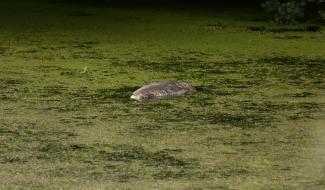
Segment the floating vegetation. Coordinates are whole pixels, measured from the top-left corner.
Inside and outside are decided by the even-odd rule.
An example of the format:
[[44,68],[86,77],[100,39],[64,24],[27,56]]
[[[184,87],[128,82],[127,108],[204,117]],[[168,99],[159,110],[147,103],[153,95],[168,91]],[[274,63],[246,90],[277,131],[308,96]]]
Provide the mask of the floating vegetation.
[[[57,0],[53,3],[37,0],[37,4],[8,1],[0,9],[0,143],[0,161],[1,189],[184,189],[188,190],[211,189],[324,189],[323,170],[323,137],[325,70],[323,28],[296,26],[278,26],[259,20],[249,20],[259,16],[246,11],[242,15],[231,11],[193,11],[185,7],[149,9],[125,7],[102,0]],[[198,92],[183,97],[140,102],[130,101],[130,95],[145,83],[182,80],[194,85]]]

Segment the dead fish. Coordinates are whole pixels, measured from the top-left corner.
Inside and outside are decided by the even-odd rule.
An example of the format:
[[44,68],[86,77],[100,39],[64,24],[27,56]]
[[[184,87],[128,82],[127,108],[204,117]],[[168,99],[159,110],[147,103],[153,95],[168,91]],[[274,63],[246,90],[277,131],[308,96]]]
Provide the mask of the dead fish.
[[194,92],[197,90],[189,84],[182,81],[170,81],[172,82],[162,83],[151,83],[142,87],[135,91],[131,97],[130,98],[134,100],[141,101],[155,98],[166,97],[180,96],[184,95],[188,93]]

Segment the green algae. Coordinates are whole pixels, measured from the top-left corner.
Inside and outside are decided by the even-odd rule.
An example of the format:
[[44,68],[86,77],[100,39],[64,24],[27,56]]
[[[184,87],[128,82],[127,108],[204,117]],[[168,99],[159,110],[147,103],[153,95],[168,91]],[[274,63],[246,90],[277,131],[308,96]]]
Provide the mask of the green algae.
[[[109,6],[99,7],[95,4],[87,8],[83,5],[69,4],[64,7],[58,2],[44,2],[36,5],[8,1],[0,11],[2,27],[0,32],[0,189],[204,189],[323,189],[324,185],[324,87],[325,81],[324,32],[292,31],[254,32],[247,31],[247,26],[261,25],[267,29],[270,24],[263,21],[252,21],[257,15],[239,11],[230,16],[224,12],[138,9]],[[136,103],[128,99],[134,90],[150,82],[160,81],[183,80],[192,84],[197,88],[197,92],[187,96]],[[222,23],[222,28],[207,31],[207,26],[212,23]],[[36,22],[24,22],[27,15]],[[249,19],[238,20],[240,15]]]

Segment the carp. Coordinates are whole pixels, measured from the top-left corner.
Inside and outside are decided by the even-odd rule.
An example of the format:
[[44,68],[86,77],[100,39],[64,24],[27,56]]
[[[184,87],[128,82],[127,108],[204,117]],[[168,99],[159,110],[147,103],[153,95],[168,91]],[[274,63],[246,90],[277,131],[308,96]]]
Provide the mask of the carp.
[[182,81],[170,81],[172,82],[160,83],[151,83],[140,88],[134,92],[130,98],[134,100],[141,101],[157,98],[168,97],[181,96],[187,94],[187,93],[196,92],[195,88],[189,84]]

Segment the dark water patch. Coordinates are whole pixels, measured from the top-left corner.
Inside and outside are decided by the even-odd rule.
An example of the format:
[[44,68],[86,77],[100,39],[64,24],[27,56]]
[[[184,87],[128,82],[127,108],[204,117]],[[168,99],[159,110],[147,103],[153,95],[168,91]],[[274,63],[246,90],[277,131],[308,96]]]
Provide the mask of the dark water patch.
[[253,138],[250,137],[253,137],[249,134],[248,138],[241,140],[237,140],[233,138],[229,139],[226,139],[218,137],[208,137],[203,140],[202,140],[199,142],[196,143],[201,144],[208,146],[214,146],[222,144],[223,145],[235,147],[233,146],[246,146],[244,147],[251,146],[262,146],[268,142],[264,140],[257,140]]
[[229,141],[221,143],[224,145],[237,146],[247,146],[251,145],[254,146],[262,144],[264,144],[267,142],[265,141]]
[[0,159],[0,163],[3,164],[15,163],[22,164],[28,162],[28,158],[16,155],[15,156],[7,155],[5,156],[1,156]]
[[224,178],[240,176],[245,177],[243,176],[248,176],[253,174],[253,171],[246,168],[239,168],[227,166],[222,166],[224,167],[216,167],[211,169],[210,168],[208,172],[211,176],[212,175]]
[[[45,101],[50,105],[45,106],[47,107],[40,108],[44,111],[49,111],[53,110],[59,112],[76,112],[84,110],[90,107],[90,105],[83,102],[78,101],[74,100],[64,101],[50,99]],[[60,119],[59,121],[66,124],[71,123],[75,123],[71,121],[73,120],[71,119]],[[54,105],[53,105],[49,103],[55,102]],[[61,104],[57,105],[59,104],[56,102],[61,102]]]
[[287,35],[283,36],[275,36],[272,38],[278,39],[287,40],[291,40],[302,39],[303,37],[304,36],[290,35]]
[[324,66],[321,68],[324,68],[325,59],[321,58],[316,59],[315,57],[314,59],[303,57],[297,57],[283,56],[279,56],[277,57],[267,57],[263,59],[264,62],[269,63],[278,63],[290,65],[296,64],[300,65],[317,66]]
[[232,190],[234,189],[228,186],[216,185],[208,185],[210,186],[198,187],[188,187],[184,189],[186,190]]
[[51,86],[46,86],[42,89],[38,91],[40,97],[46,97],[57,96],[61,96],[67,93],[68,89],[68,88],[62,85],[55,85]]
[[99,99],[106,99],[106,98],[118,100],[123,100],[128,101],[129,99],[129,98],[133,92],[134,91],[138,88],[136,87],[130,87],[126,86],[124,87],[117,88],[103,89],[99,89],[95,91],[95,93]]
[[250,88],[252,87],[260,84],[264,82],[263,81],[257,80],[239,79],[225,79],[221,81],[218,83],[228,88],[239,89],[243,89]]
[[218,144],[222,143],[223,139],[216,137],[208,137],[198,142],[194,142],[197,144],[208,146],[214,146]]
[[88,40],[90,41],[84,41],[83,44],[90,45],[96,45],[100,44],[100,41],[94,41]]
[[[152,114],[148,117],[158,123],[164,124],[165,123],[187,123],[208,124],[216,124],[224,126],[230,126],[243,128],[266,127],[270,127],[273,120],[273,116],[267,114],[256,112],[251,112],[229,113],[217,112],[195,113],[184,110],[180,111],[176,110],[172,110],[168,112],[162,110],[161,114],[157,115]],[[182,130],[182,127],[177,128]],[[201,126],[199,124],[198,128]]]
[[298,121],[299,120],[308,120],[315,119],[312,115],[312,113],[311,112],[301,111],[297,111],[299,112],[294,112],[288,115],[287,118],[290,120]]
[[[216,93],[215,88],[215,86],[213,85],[204,85],[199,86],[195,86],[195,89],[199,92],[206,94],[214,94]],[[220,91],[220,95],[223,95],[222,91],[221,93]],[[228,95],[228,93],[223,94],[226,95]]]
[[161,151],[163,151],[173,153],[179,153],[184,152],[184,150],[179,148],[166,148]]
[[204,116],[203,117],[203,121],[207,121],[210,124],[231,125],[232,126],[243,128],[265,127],[270,127],[273,117],[257,113],[239,113],[235,114],[223,113],[214,113],[216,114],[211,114]]
[[37,44],[42,42],[43,41],[37,40],[30,40],[31,43]]
[[32,50],[28,50],[18,51],[18,53],[37,53],[40,51],[33,49]]
[[304,102],[299,102],[301,103],[297,103],[296,106],[301,109],[308,110],[320,110],[320,109],[325,107],[325,104],[324,103],[320,104],[321,103]]
[[46,11],[45,10],[35,9],[36,10],[31,10],[31,12],[36,13],[46,13]]
[[315,94],[308,92],[302,92],[300,93],[296,93],[291,95],[291,97],[300,98],[312,97],[316,95]]
[[[44,91],[39,94],[39,96],[46,103],[41,109],[44,111],[48,111],[67,112],[76,112],[81,111],[87,108],[94,106],[92,102],[90,102],[90,100],[81,99],[79,95],[78,96],[73,94],[77,92],[78,91],[65,91],[65,89],[59,89],[54,89],[53,92],[51,88],[52,95],[51,93],[47,93],[47,91],[44,92]],[[70,117],[72,118],[62,118],[58,121],[61,123],[67,124],[76,123],[77,123],[81,125],[86,124],[91,124],[91,122],[89,123],[87,119],[78,118],[78,116],[74,116],[77,118]]]
[[[30,130],[24,129],[21,134],[20,132],[21,137],[23,137],[24,141],[29,142],[35,141],[44,142],[49,142],[53,140],[64,140],[72,138],[78,135],[73,132],[63,131],[55,131],[37,130]],[[51,137],[49,136],[54,135]]]
[[154,174],[153,175],[154,179],[162,180],[175,179],[182,179],[187,178],[185,179],[193,178],[193,176],[190,172],[189,174],[185,169],[177,169],[179,170],[174,169],[172,170],[162,170]]
[[93,13],[81,11],[76,11],[78,12],[75,12],[71,14],[70,15],[70,16],[79,17],[88,17],[96,15]]
[[88,153],[94,154],[96,149],[92,146],[84,144],[72,144],[66,143],[68,144],[61,143],[54,141],[44,142],[37,150],[37,154],[36,157],[37,159],[46,160],[62,160],[60,161],[67,160],[73,160],[84,161],[88,159],[89,157]]
[[20,152],[29,152],[38,151],[38,145],[42,146],[51,143],[76,138],[77,134],[71,131],[67,131],[55,129],[50,129],[46,128],[42,129],[39,128],[38,123],[28,122],[16,123],[1,121],[0,134],[2,141],[1,151],[7,152],[11,152],[15,151]]
[[64,68],[59,66],[49,65],[44,65],[36,67],[36,70],[42,72],[46,73],[55,72],[63,76],[72,77],[74,77],[79,76],[77,77],[83,76],[87,76],[85,75],[81,75],[81,71],[78,71],[74,69]]
[[242,101],[238,103],[242,109],[247,110],[260,112],[264,112],[272,114],[276,113],[278,111],[282,111],[291,110],[295,107],[289,103],[276,103],[270,102],[256,103],[252,101]]
[[141,17],[133,16],[124,16],[122,17],[118,17],[118,20],[125,22],[133,22],[141,20]]
[[322,107],[325,107],[325,105],[317,103],[307,102],[281,102],[283,103],[269,102],[256,103],[249,101],[239,102],[240,107],[244,110],[265,115],[265,117],[269,117],[273,118],[277,117],[281,117],[285,116],[284,113],[286,113],[290,112],[291,113],[285,115],[291,120],[312,119],[314,114],[318,112],[320,112]]
[[[251,19],[250,21],[255,22],[266,22],[269,20],[265,18],[253,18],[255,19]],[[240,22],[242,19],[239,19]]]
[[258,32],[267,32],[278,33],[295,32],[317,32],[321,31],[321,27],[319,26],[310,26],[300,27],[292,28],[294,27],[287,28],[289,27],[273,28],[267,28],[263,26],[248,26],[247,29],[251,31]]
[[93,104],[97,104],[108,103],[115,100],[123,102],[129,101],[129,97],[130,97],[132,93],[137,87],[130,87],[124,86],[126,87],[114,88],[109,88],[93,90],[89,90],[85,88],[82,88],[70,93],[68,96],[71,98],[75,100],[81,100],[85,101],[85,103]]
[[152,101],[150,102],[146,102],[143,104],[141,104],[141,110],[144,111],[150,112],[155,111],[162,110],[171,109],[175,107],[175,105],[172,105],[174,104],[158,101]]
[[98,117],[96,116],[74,116],[72,117],[68,117],[62,118],[59,120],[61,123],[68,124],[73,124],[77,126],[90,126],[94,125],[94,120]]
[[81,150],[91,148],[89,145],[83,144],[72,144],[71,146],[70,144],[70,149],[73,150]]
[[2,47],[0,47],[0,55],[2,55],[6,54],[6,53],[8,50],[8,48]]
[[82,48],[89,49],[93,47],[88,45],[82,44],[79,44],[71,46],[74,48],[79,48],[84,49]]
[[59,66],[51,65],[40,65],[42,66],[37,66],[35,69],[38,71],[45,72],[60,71],[65,71],[70,70]]
[[40,152],[44,152],[49,154],[54,153],[65,152],[69,151],[70,147],[62,144],[51,142],[49,143],[48,143],[39,148],[39,149]]
[[88,48],[88,49],[84,51],[76,52],[71,53],[71,58],[76,59],[105,59],[106,57],[103,52],[102,52],[98,50]]
[[94,45],[97,45],[101,42],[97,41],[85,41],[81,43],[77,43],[72,46],[72,47],[77,48],[84,49],[88,49],[93,48]]
[[86,119],[79,119],[67,118],[63,118],[59,120],[60,122],[61,123],[66,124],[70,124],[78,126],[90,126],[94,125],[94,122],[90,121],[92,120]]
[[18,98],[17,97],[10,94],[0,94],[0,100],[3,101],[17,101]]
[[245,169],[231,169],[227,170],[221,170],[218,174],[222,177],[226,177],[241,176],[249,175],[251,172],[249,170]]
[[277,68],[267,75],[281,82],[281,83],[299,87],[303,89],[307,86],[315,88],[321,89],[325,88],[324,84],[325,72],[325,59],[311,59],[303,57],[296,57],[281,56],[277,57],[268,57],[258,60],[261,64],[266,64],[269,68],[273,67]]
[[125,62],[120,62],[111,64],[114,66],[123,67],[132,67],[137,68],[140,70],[147,70],[154,71],[169,72],[188,73],[192,75],[196,75],[200,74],[204,75],[209,74],[222,74],[239,73],[243,71],[237,68],[243,68],[248,63],[242,62],[226,62],[222,63],[214,62],[205,62],[197,59],[193,60],[187,58],[179,57],[170,57],[162,62],[154,62],[142,60],[132,60]]
[[118,175],[118,182],[126,183],[130,181],[132,179],[137,179],[138,177],[139,176],[128,174],[122,174]]
[[256,62],[272,63],[273,64],[294,65],[312,65],[310,64],[317,65],[322,64],[322,66],[325,62],[325,59],[311,59],[303,57],[299,57],[283,56],[278,56],[276,57],[266,57],[262,59],[260,59]]
[[181,63],[174,63],[170,62],[168,63],[154,62],[136,61],[129,61],[125,63],[127,64],[122,64],[130,67],[135,67],[140,69],[141,70],[150,70],[167,71],[180,72],[184,72],[187,66]]
[[273,113],[279,111],[288,111],[296,109],[308,110],[319,109],[323,106],[322,105],[318,103],[306,102],[296,102],[298,103],[290,102],[286,102],[280,103],[270,102],[256,103],[249,101],[243,101],[239,103],[242,108],[246,110],[253,110]]
[[70,160],[77,159],[72,155],[77,153],[81,157],[80,158],[76,160],[81,160],[86,159],[84,155],[81,154],[86,154],[93,151],[94,148],[90,146],[83,144],[64,144],[56,142],[49,142],[51,141],[43,143],[38,149],[38,153],[36,156],[37,159],[44,160],[62,160],[60,161],[66,160]]
[[[47,170],[45,173],[51,177],[69,178],[74,177],[76,177],[81,179],[96,180],[103,180],[108,181],[106,180],[112,181],[112,180],[116,181],[116,178],[120,175],[127,175],[129,171],[129,170],[121,168],[122,167],[110,167],[110,170],[107,169],[103,170],[103,167],[98,165],[96,162],[83,162],[86,160],[79,160],[78,158],[74,158],[73,162],[71,163],[77,163],[75,164],[61,165],[56,167],[52,167]],[[69,162],[69,160],[61,160],[59,161]],[[107,165],[105,164],[104,168]],[[41,189],[45,189],[47,188],[43,188]],[[44,172],[39,172],[42,173]]]
[[53,51],[58,51],[68,48],[68,46],[39,46],[39,51],[50,51],[48,52]]
[[73,100],[73,99],[82,100],[91,100],[92,96],[91,97],[92,91],[86,87],[81,87],[83,88],[79,88],[75,90],[69,92],[68,97]]
[[28,80],[17,79],[7,78],[4,78],[0,79],[0,87],[3,88],[9,88],[13,86],[21,85],[25,84],[29,82]]
[[144,123],[146,124],[142,124],[134,125],[132,128],[134,129],[135,133],[143,134],[145,135],[149,133],[152,133],[153,132],[162,130],[164,127],[164,125],[160,124],[156,123],[158,124],[152,124]]
[[87,101],[92,104],[108,103],[114,100],[123,101],[121,102],[129,101],[129,97],[130,97],[133,91],[137,89],[137,87],[133,87],[125,86],[124,87],[116,88],[112,88],[98,89],[93,91],[85,88],[81,88],[75,91],[70,93],[69,96],[73,99],[79,100],[83,100]]
[[79,76],[80,73],[81,75],[80,71],[78,74],[78,72],[73,70],[68,70],[68,69],[64,71],[59,72],[61,73],[59,74],[63,76],[68,76],[72,77]]
[[11,135],[16,136],[20,134],[19,130],[15,128],[0,128],[0,136],[4,136]]
[[142,147],[126,145],[119,145],[114,147],[114,151],[109,152],[105,151],[100,151],[100,153],[98,156],[102,159],[110,161],[120,161],[124,162],[139,161],[143,161],[146,165],[151,166],[166,166],[183,167],[188,165],[191,164],[191,161],[178,158],[170,154],[169,152],[165,151],[159,151],[153,152],[144,150]]
[[[192,51],[184,51],[183,54],[191,56],[200,57],[205,56],[209,56],[212,54],[204,53],[206,52]],[[167,61],[169,59],[171,59],[167,57]]]
[[207,28],[210,30],[220,30],[225,28],[225,27],[222,23],[218,22],[214,23],[211,23],[207,25]]
[[94,149],[94,148],[88,145],[84,144],[62,144],[54,142],[50,142],[38,148],[40,152],[53,153],[62,153],[72,151],[78,151],[89,150]]
[[[87,88],[81,88],[74,90],[70,90],[60,85],[57,85],[46,87],[37,91],[36,93],[39,97],[48,99],[43,99],[48,102],[48,106],[45,107],[44,110],[55,110],[61,112],[70,112],[84,110],[84,109],[96,106],[97,107],[101,107],[101,105],[106,105],[112,103],[126,103],[130,101],[130,97],[133,91],[137,89],[137,87],[132,87],[126,86],[118,88],[110,88],[91,90]],[[82,125],[91,124],[93,119],[89,118],[85,119],[81,118],[64,118],[59,122],[66,123],[79,123]],[[129,115],[129,109],[125,108],[117,107],[118,112],[117,112],[110,116],[119,117],[115,114]],[[129,104],[129,106],[136,106],[136,103],[132,104]],[[56,97],[56,100],[49,97]],[[54,101],[54,104],[50,103]],[[59,104],[56,102],[62,102]]]
[[303,28],[272,28],[274,29],[269,29],[266,31],[276,33],[293,32],[303,32],[306,30]]
[[266,28],[262,26],[248,26],[247,29],[251,31],[258,32],[256,31],[261,32],[262,32],[266,30]]
[[320,32],[321,31],[321,27],[319,26],[306,26],[305,29],[306,31],[311,32]]

